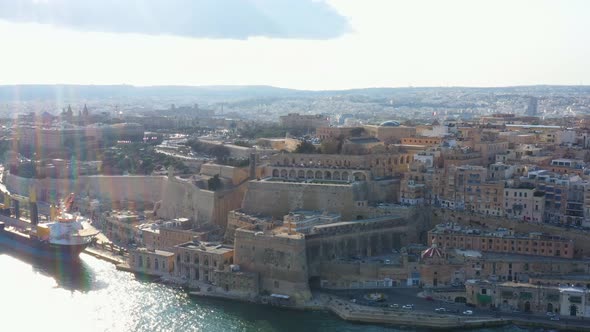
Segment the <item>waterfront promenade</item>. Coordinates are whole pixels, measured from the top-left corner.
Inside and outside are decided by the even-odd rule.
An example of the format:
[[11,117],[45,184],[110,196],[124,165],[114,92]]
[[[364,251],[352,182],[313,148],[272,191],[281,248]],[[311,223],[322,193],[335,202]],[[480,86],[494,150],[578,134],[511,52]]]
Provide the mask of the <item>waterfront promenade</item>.
[[[412,289],[393,289],[389,291],[396,294],[397,300],[419,304],[416,310],[406,310],[399,308],[387,308],[364,305],[353,303],[342,294],[326,293],[315,293],[313,298],[306,303],[287,306],[281,306],[286,310],[306,310],[331,312],[343,320],[351,322],[386,325],[401,327],[415,327],[444,330],[487,328],[509,325],[548,328],[577,331],[590,331],[590,325],[585,321],[569,319],[563,319],[559,321],[551,321],[546,317],[525,314],[503,313],[498,317],[499,313],[481,309],[474,309],[475,316],[468,316],[457,314],[438,314],[433,312],[432,307],[448,307],[450,304],[439,301],[428,301],[413,294]],[[187,292],[194,297],[214,298],[230,301],[266,303],[259,298],[251,298],[238,294],[229,293],[209,284],[203,284],[197,289],[191,289]],[[122,271],[131,272],[126,263],[126,257],[116,250],[111,252],[109,245],[99,246],[87,248],[84,253],[116,265],[118,270]],[[171,277],[160,279],[171,285],[186,286],[182,280]],[[363,290],[367,293],[371,290]]]

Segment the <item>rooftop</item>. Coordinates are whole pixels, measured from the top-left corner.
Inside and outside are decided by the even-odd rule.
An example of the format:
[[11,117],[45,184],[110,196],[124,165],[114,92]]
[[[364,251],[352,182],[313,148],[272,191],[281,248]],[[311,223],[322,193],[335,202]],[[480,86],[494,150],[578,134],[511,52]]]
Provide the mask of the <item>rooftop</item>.
[[546,240],[570,241],[572,240],[559,236],[537,232],[533,232],[525,234],[521,233],[517,233],[505,228],[498,228],[495,230],[481,230],[483,229],[465,227],[454,223],[448,223],[444,224],[440,224],[430,231],[434,234],[463,234],[467,235],[506,238],[523,239]]
[[176,246],[193,250],[222,254],[231,252],[235,249],[232,246],[216,243],[196,241],[187,242]]

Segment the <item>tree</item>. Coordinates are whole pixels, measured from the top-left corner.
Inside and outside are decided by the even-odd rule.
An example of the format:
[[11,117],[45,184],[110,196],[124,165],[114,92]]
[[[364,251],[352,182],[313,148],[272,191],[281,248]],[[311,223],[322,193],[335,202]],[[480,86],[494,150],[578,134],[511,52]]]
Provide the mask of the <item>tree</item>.
[[342,146],[342,141],[340,141],[336,139],[327,139],[321,142],[320,149],[321,153],[326,154],[339,154],[341,150]]
[[215,191],[219,189],[222,185],[220,178],[219,180],[219,175],[215,174],[212,178],[208,179],[208,190]]
[[316,153],[317,151],[316,147],[310,142],[308,141],[302,141],[297,147],[294,152],[297,153],[304,153],[309,154]]
[[16,170],[16,174],[21,177],[29,178],[33,178],[36,177],[36,168],[34,163],[32,162],[26,162],[18,165]]
[[215,157],[217,162],[222,162],[229,157],[230,153],[229,149],[226,147],[222,145],[215,145],[209,149],[209,154],[210,154],[214,157]]
[[249,142],[242,140],[236,140],[235,142],[234,140],[234,145],[245,147],[250,148],[248,147],[252,147],[252,146]]
[[352,131],[350,132],[352,137],[358,137],[363,135],[365,131],[366,130],[362,127],[356,127],[350,130]]

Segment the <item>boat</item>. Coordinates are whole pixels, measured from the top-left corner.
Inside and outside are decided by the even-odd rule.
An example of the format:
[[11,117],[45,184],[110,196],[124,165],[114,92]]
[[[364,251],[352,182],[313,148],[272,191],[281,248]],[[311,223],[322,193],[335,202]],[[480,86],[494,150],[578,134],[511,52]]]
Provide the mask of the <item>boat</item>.
[[71,213],[70,210],[74,195],[70,195],[67,199],[62,202],[59,209],[52,208],[52,212],[49,220],[45,222],[33,223],[3,215],[0,218],[0,244],[25,254],[51,259],[62,260],[77,259],[82,251],[92,243],[98,231],[91,226],[88,219],[78,214]]

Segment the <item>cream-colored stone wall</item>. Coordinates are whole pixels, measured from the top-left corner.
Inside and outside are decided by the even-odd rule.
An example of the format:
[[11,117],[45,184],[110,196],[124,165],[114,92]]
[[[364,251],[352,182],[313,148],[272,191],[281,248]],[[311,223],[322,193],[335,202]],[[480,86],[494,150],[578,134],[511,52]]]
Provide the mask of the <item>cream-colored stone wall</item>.
[[265,292],[289,295],[296,301],[303,301],[309,299],[311,295],[308,283],[307,263],[305,238],[301,236],[284,236],[242,229],[238,229],[235,233],[234,256],[234,263],[240,266],[242,271],[260,273],[260,289]]
[[[54,202],[70,193],[113,202],[123,201],[146,202],[152,203],[161,201],[155,215],[163,219],[186,218],[191,218],[196,224],[217,223],[224,228],[227,220],[227,212],[240,207],[245,189],[245,186],[229,190],[215,192],[201,189],[189,182],[177,179],[171,179],[161,176],[82,176],[77,179],[31,179],[9,175],[5,176],[5,184],[10,192],[29,197],[29,188],[34,187],[37,192],[37,199],[41,201]],[[111,209],[106,206],[102,209]]]
[[279,182],[277,181],[249,181],[247,189],[242,206],[245,213],[260,214],[282,219],[284,215],[288,214],[290,211],[302,209],[307,210],[325,210],[336,213],[340,213],[343,219],[355,219],[357,214],[358,209],[356,206],[355,188],[358,184],[330,184],[330,185],[307,183]]

